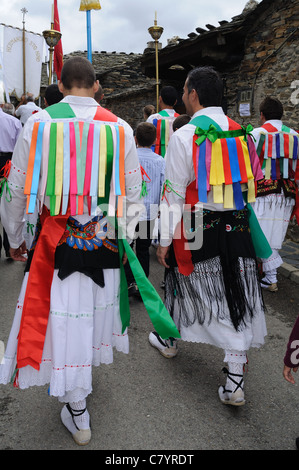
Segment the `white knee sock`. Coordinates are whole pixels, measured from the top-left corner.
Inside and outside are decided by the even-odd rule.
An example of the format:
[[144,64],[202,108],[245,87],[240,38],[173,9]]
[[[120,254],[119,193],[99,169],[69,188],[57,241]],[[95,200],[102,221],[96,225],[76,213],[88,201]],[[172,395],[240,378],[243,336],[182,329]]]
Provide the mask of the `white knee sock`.
[[237,374],[237,376],[232,375],[231,378],[228,374],[226,385],[225,388],[234,392],[238,387],[238,383],[240,383],[242,390],[243,388],[244,382],[242,381],[244,369],[244,366],[247,362],[247,356],[246,351],[240,351],[226,350],[225,353],[225,357],[224,361],[228,363],[228,371],[232,374]]
[[277,283],[277,271],[276,269],[272,269],[274,270],[265,271],[265,275],[263,279],[263,280],[272,284],[275,283],[273,284]]
[[71,408],[74,413],[74,420],[79,429],[88,429],[89,427],[89,414],[87,410],[87,408],[84,413],[78,414],[76,413],[83,410],[86,408],[86,401],[85,399],[77,402],[70,402],[69,404]]

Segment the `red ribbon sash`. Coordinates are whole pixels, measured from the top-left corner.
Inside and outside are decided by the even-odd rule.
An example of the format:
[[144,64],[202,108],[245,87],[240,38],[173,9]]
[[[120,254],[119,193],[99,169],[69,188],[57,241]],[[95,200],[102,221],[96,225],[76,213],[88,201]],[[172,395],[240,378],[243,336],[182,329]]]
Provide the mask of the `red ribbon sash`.
[[17,369],[30,365],[39,371],[48,321],[51,288],[56,247],[64,232],[69,214],[54,216],[50,216],[48,209],[44,206],[43,211],[40,217],[42,228],[37,243],[29,272],[27,285],[18,340],[17,359]]

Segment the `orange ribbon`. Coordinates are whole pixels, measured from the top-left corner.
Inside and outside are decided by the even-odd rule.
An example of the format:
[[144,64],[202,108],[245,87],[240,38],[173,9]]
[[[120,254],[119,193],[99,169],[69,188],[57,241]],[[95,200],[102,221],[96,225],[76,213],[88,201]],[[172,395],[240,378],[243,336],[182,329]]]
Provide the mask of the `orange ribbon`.
[[44,206],[43,211],[40,217],[42,227],[40,235],[36,246],[28,276],[28,280],[24,302],[22,316],[18,338],[17,361],[17,369],[30,365],[38,371],[40,367],[48,321],[52,280],[53,276],[55,260],[55,253],[56,247],[65,230],[69,212],[65,215],[51,216],[47,208]]

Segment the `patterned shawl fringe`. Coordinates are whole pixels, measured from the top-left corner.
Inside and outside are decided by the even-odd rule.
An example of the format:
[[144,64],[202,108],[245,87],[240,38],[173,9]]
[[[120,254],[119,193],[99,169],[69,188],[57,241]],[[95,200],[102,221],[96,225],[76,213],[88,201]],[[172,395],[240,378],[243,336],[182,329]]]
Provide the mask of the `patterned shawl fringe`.
[[252,320],[254,313],[257,309],[265,309],[261,289],[259,282],[257,264],[253,258],[238,258],[229,262],[216,257],[195,264],[193,273],[188,276],[181,275],[177,268],[168,270],[165,283],[165,305],[180,330],[181,326],[188,327],[197,322],[201,325],[207,321],[209,325],[213,316],[220,320],[232,323],[236,331],[240,331],[246,327],[246,323]]

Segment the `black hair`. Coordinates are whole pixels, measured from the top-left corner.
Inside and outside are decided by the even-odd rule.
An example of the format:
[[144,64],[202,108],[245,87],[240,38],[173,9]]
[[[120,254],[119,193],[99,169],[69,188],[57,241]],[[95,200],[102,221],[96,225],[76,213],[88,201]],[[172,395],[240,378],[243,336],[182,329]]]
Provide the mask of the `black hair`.
[[176,104],[178,96],[177,92],[175,88],[171,86],[166,86],[161,89],[160,95],[165,105],[173,106]]
[[267,97],[261,102],[260,107],[260,111],[264,116],[266,120],[276,119],[280,121],[283,115],[283,106],[281,102],[277,99],[275,98]]
[[90,61],[85,58],[81,57],[72,57],[65,61],[62,69],[61,76],[61,81],[65,89],[69,90],[75,86],[79,88],[84,88],[88,89],[92,87],[96,81],[96,76],[95,71]]
[[186,124],[191,120],[191,117],[187,114],[182,114],[177,117],[174,119],[172,127],[173,127],[173,131],[175,131]]
[[223,85],[222,80],[217,71],[213,67],[207,66],[192,69],[189,73],[187,77],[187,86],[189,94],[194,88],[197,93],[200,104],[204,107],[217,106],[221,106],[222,99],[223,93]]
[[156,139],[156,127],[152,124],[148,122],[143,122],[139,123],[136,129],[136,135],[135,133],[137,144],[142,147],[148,147],[152,146]]
[[47,102],[48,105],[51,105],[59,102],[63,98],[63,94],[60,91],[57,84],[52,84],[48,86],[45,91],[45,98]]

